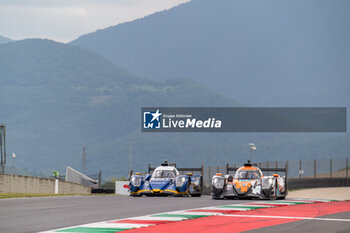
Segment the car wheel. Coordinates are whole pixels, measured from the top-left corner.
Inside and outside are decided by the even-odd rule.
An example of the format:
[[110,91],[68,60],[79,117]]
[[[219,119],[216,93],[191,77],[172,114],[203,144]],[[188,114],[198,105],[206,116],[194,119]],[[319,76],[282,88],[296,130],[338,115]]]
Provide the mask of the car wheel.
[[201,193],[196,193],[198,194],[191,194],[191,197],[201,197]]
[[270,192],[270,200],[277,200],[277,194],[276,196],[277,190],[278,186],[277,188],[277,183],[276,181],[275,186],[273,191],[273,195],[272,196]]

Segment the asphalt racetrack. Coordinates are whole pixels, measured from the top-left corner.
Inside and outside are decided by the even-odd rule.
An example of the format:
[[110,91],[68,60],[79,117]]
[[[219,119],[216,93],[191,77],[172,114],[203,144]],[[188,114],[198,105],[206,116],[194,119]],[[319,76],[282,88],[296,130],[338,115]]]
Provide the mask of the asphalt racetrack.
[[[210,196],[203,196],[199,198],[183,197],[133,197],[118,195],[102,195],[100,196],[71,196],[49,197],[27,198],[0,199],[0,233],[24,233],[37,232],[94,222],[124,218],[177,210],[226,204],[233,201],[223,200],[212,200]],[[251,202],[251,200],[236,200],[235,203]]]
[[[110,195],[106,196],[74,196],[6,199],[0,199],[0,233],[7,233],[38,232],[84,224],[159,213],[173,211],[214,206],[243,204],[248,205],[254,201],[256,206],[265,203],[254,200],[212,200],[210,196],[204,196],[200,198],[152,197],[144,197],[114,196]],[[260,209],[244,212],[234,212],[224,217],[216,216],[185,221],[177,223],[173,223],[176,229],[168,230],[168,224],[132,230],[130,232],[176,232],[182,228],[181,232],[210,232],[215,228],[217,232],[237,232],[232,227],[228,228],[223,226],[241,226],[241,231],[245,229],[251,232],[350,232],[350,202],[333,202],[335,203],[306,204],[266,209]],[[293,220],[289,217],[310,216],[310,219]],[[336,207],[343,211],[335,211]],[[271,205],[269,201],[264,205]],[[194,227],[196,222],[198,227]],[[260,227],[251,227],[255,225]]]

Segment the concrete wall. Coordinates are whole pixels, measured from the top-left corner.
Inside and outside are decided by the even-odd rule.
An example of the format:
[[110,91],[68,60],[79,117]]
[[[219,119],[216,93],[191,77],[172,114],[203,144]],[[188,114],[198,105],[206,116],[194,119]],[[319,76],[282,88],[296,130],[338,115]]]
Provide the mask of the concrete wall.
[[292,178],[288,179],[288,189],[308,188],[330,187],[339,187],[350,186],[350,178]]
[[[4,174],[0,174],[0,193],[54,193],[55,189],[55,180],[53,179],[41,178],[37,177],[14,175]],[[86,194],[91,193],[91,188],[86,186],[70,182],[59,180],[59,193],[64,194]]]

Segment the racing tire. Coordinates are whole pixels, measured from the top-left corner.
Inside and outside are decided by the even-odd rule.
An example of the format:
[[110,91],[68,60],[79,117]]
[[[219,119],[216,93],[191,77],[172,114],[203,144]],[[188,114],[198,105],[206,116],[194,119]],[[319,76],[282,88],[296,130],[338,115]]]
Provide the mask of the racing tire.
[[191,197],[201,197],[201,193],[196,193],[198,194],[191,194]]
[[269,200],[277,200],[276,196],[270,196]]
[[278,189],[277,185],[277,181],[276,180],[274,191],[274,195],[272,196],[270,192],[270,200],[277,200],[277,187]]
[[187,192],[186,196],[189,196],[187,197],[191,196],[190,188],[191,184],[192,183],[188,182],[187,187]]

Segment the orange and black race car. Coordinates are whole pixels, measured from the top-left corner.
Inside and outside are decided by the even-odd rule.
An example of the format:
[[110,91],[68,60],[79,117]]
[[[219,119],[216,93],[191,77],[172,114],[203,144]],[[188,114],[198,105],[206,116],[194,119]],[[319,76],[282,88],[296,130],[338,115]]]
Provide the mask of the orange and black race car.
[[227,166],[227,174],[230,171],[235,171],[235,174],[228,174],[222,177],[221,173],[217,173],[212,179],[212,199],[237,198],[245,198],[268,199],[285,199],[288,193],[287,188],[287,177],[282,175],[282,177],[278,174],[274,174],[271,176],[264,176],[262,171],[277,172],[282,172],[287,173],[287,168],[259,168],[255,166],[249,161],[243,166],[239,168],[231,168]]

